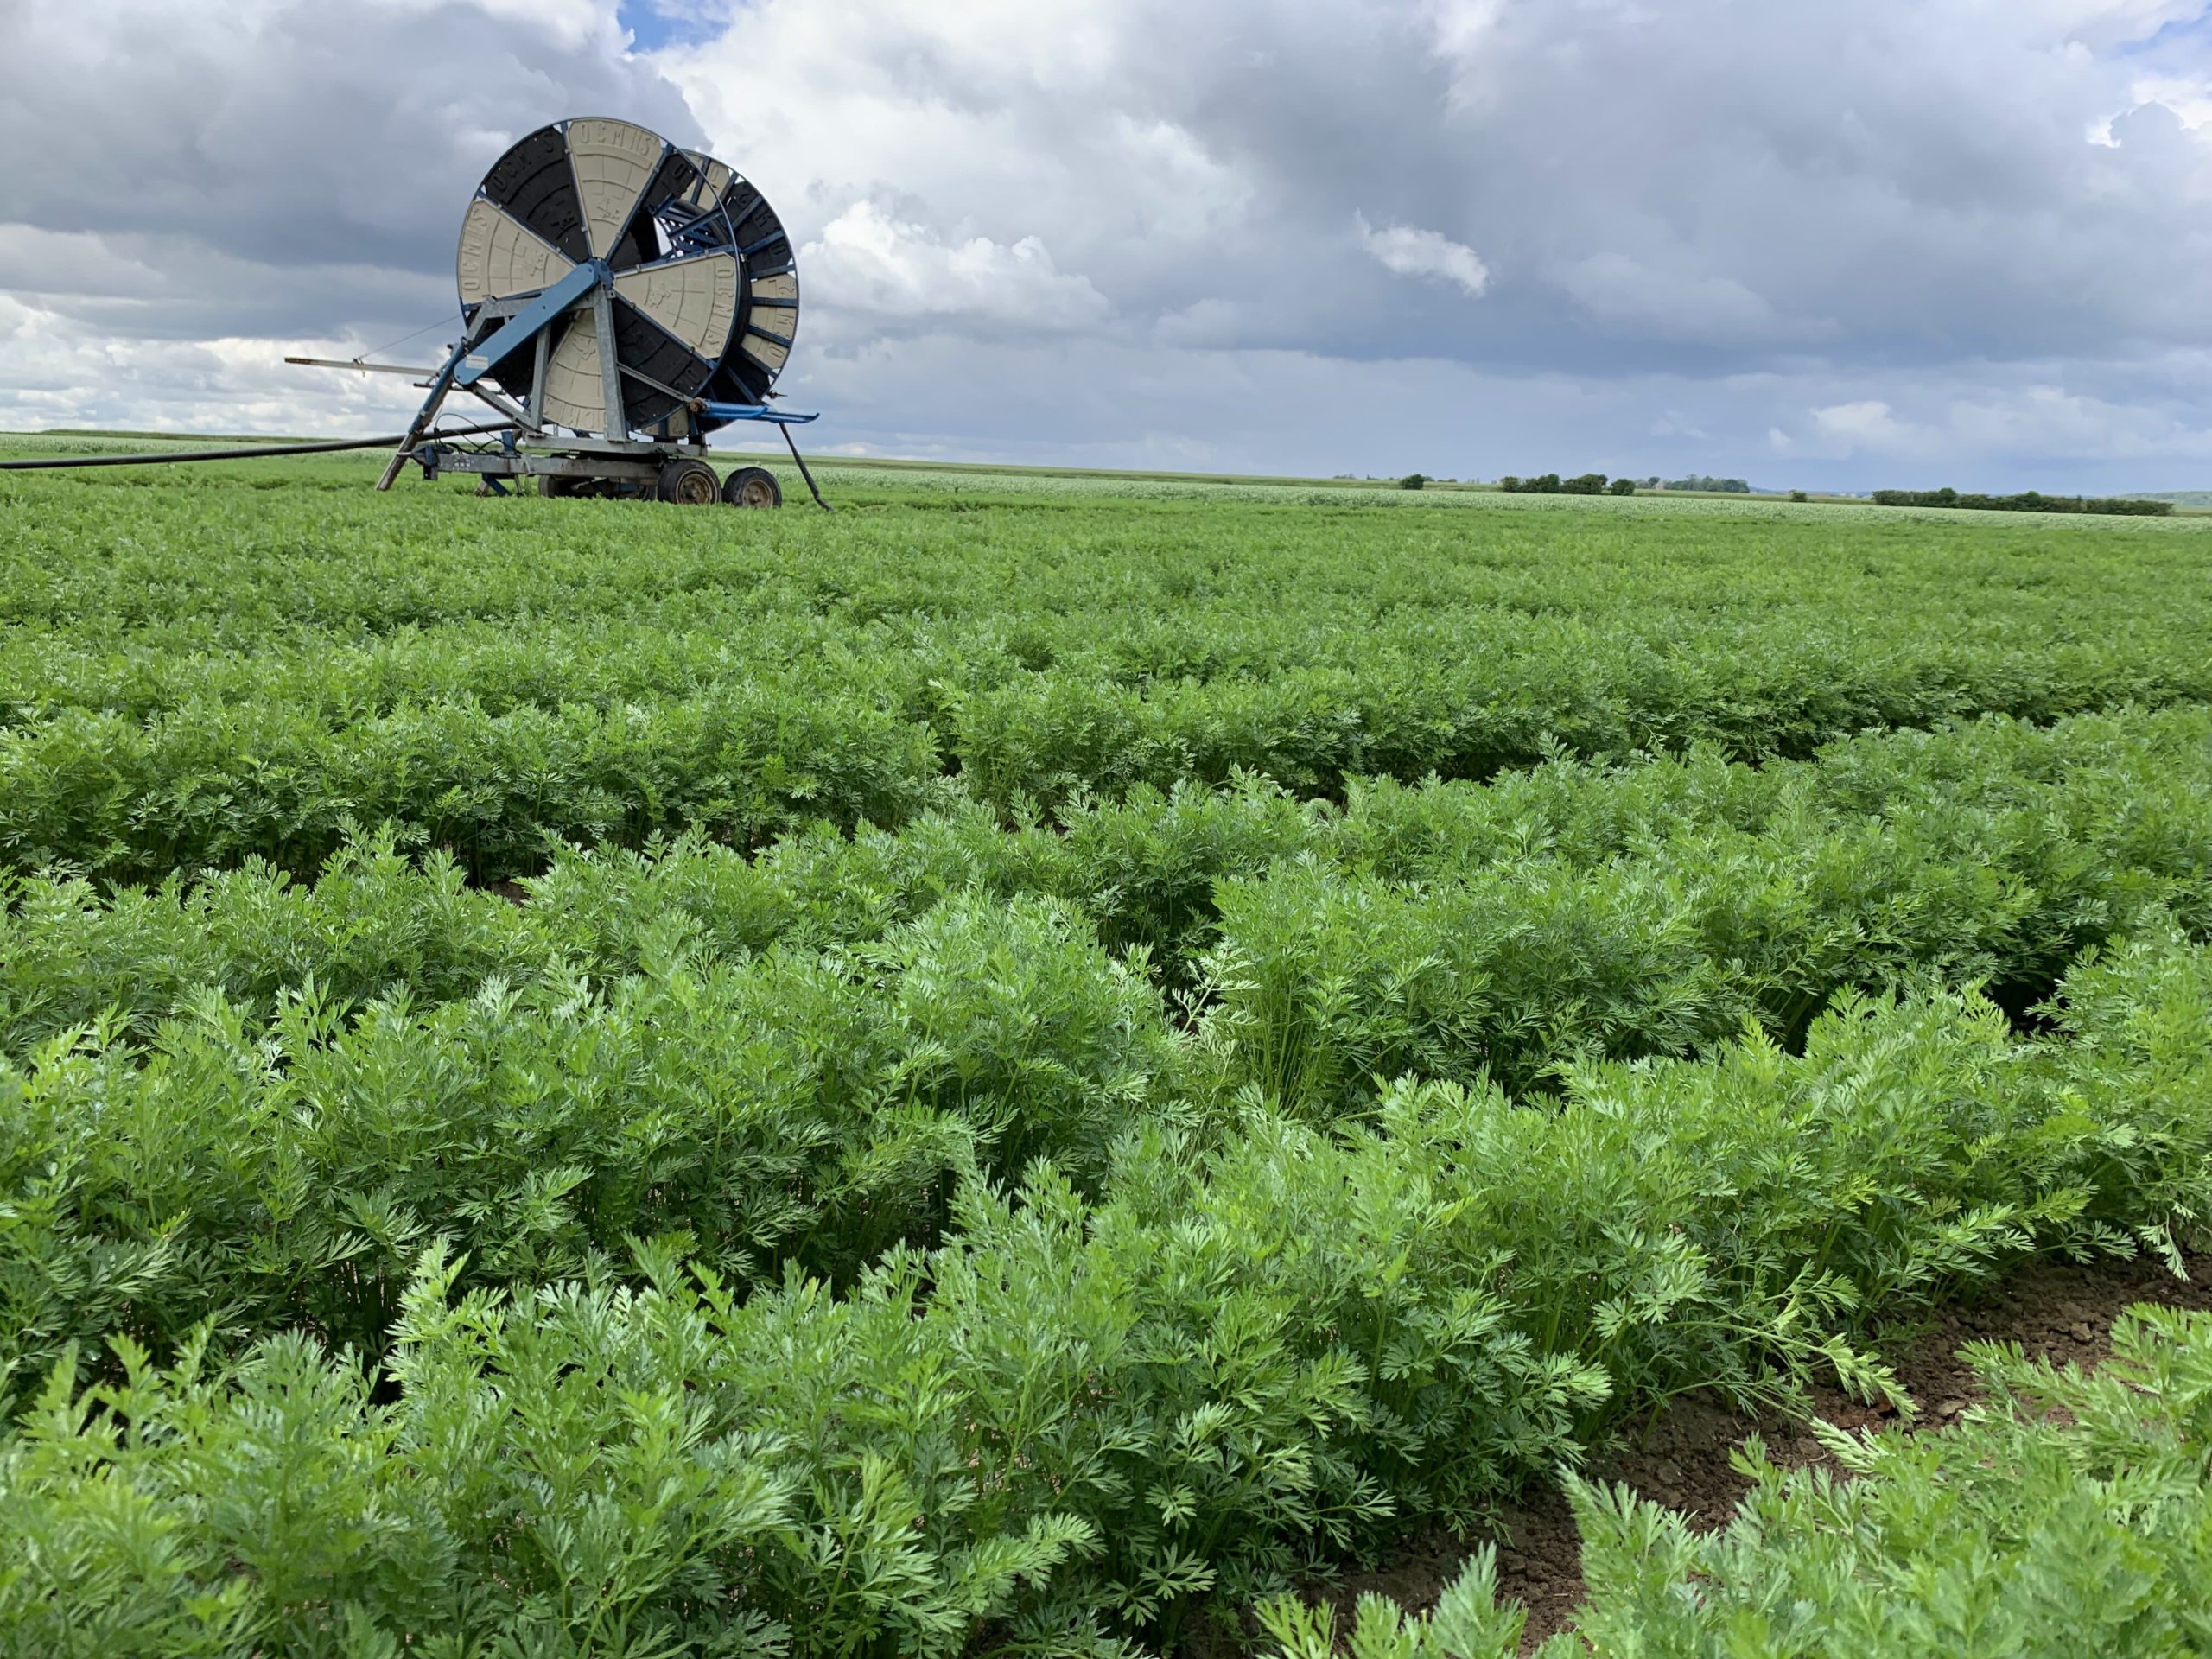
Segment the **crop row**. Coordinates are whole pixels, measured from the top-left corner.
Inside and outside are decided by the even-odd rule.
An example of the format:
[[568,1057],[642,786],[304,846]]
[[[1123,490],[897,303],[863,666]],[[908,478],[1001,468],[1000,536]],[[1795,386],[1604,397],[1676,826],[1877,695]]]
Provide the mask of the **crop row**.
[[531,632],[651,623],[653,632],[712,634],[751,620],[790,619],[801,626],[888,625],[1081,649],[1095,640],[1338,638],[1332,661],[1357,662],[1360,648],[1491,615],[1665,622],[1655,638],[1698,617],[1805,634],[1869,632],[1883,639],[1937,614],[1959,639],[2060,644],[2089,636],[2088,617],[2143,643],[2204,621],[2188,578],[2200,561],[2201,525],[1945,521],[1908,516],[1662,504],[1650,511],[1595,510],[1485,498],[1370,496],[1397,511],[993,500],[988,514],[948,512],[926,498],[835,517],[802,512],[706,524],[563,502],[461,508],[450,496],[117,488],[15,480],[39,499],[11,517],[16,533],[0,553],[0,621],[10,625],[9,683],[23,645],[68,643],[87,652],[143,646],[261,655],[475,620]]
[[[27,724],[77,708],[143,720],[203,702],[275,702],[335,722],[440,701],[471,700],[489,714],[579,702],[600,708],[698,696],[747,678],[820,667],[913,715],[937,715],[936,687],[985,691],[1039,676],[1135,690],[1181,682],[1260,681],[1318,668],[1388,683],[1440,664],[1480,665],[1475,680],[1527,703],[1555,689],[1549,670],[1575,664],[1555,690],[1564,709],[1595,696],[1711,712],[1732,693],[1789,702],[1830,682],[1840,703],[1948,696],[1955,705],[2016,711],[2202,683],[2189,656],[2206,632],[2202,615],[2127,585],[2093,594],[2043,570],[1993,571],[1942,596],[1916,583],[1877,584],[1825,572],[1816,592],[1773,591],[1777,570],[1719,599],[1681,569],[1624,568],[1610,581],[1541,569],[1454,568],[1449,543],[1420,578],[1392,568],[1333,572],[1328,582],[1249,588],[1240,570],[1203,581],[1162,559],[1119,566],[1119,582],[1067,574],[1064,591],[1011,567],[985,599],[975,571],[959,588],[890,569],[850,594],[826,595],[798,569],[781,575],[731,561],[699,575],[708,590],[657,591],[665,573],[632,572],[648,596],[549,593],[555,613],[433,618],[384,626],[314,613],[246,626],[207,594],[177,617],[118,614],[22,620],[0,641],[0,710]],[[2093,601],[2111,614],[2112,633],[2083,638],[2079,607]],[[1941,601],[1955,612],[1940,640],[1928,636],[1925,606]]]
[[[507,879],[543,868],[546,838],[626,848],[684,829],[748,846],[807,823],[898,825],[950,789],[1007,813],[1037,800],[1065,812],[1084,796],[1225,781],[1242,770],[1299,792],[1338,793],[1356,775],[1483,777],[1557,753],[1617,753],[1709,741],[1736,754],[1797,753],[1862,727],[1919,727],[1999,701],[2031,719],[2067,713],[2076,696],[2022,695],[2009,672],[1997,689],[1962,687],[1916,667],[1885,689],[1838,678],[1680,696],[1683,684],[1605,685],[1597,667],[1524,661],[1494,668],[1287,673],[1268,680],[1131,689],[1044,677],[988,690],[939,688],[941,728],[822,675],[752,679],[694,698],[615,707],[520,705],[496,715],[465,701],[407,708],[333,727],[314,714],[273,702],[194,704],[146,722],[83,710],[0,732],[0,861],[20,870],[60,861],[116,879],[141,879],[263,856],[298,872],[318,868],[355,824],[388,821],[456,855],[477,879]],[[2153,702],[2212,689],[2130,674],[2096,694],[2147,692]]]
[[931,1251],[893,1250],[842,1297],[795,1276],[741,1300],[718,1274],[681,1266],[682,1238],[638,1243],[635,1290],[592,1274],[535,1294],[456,1294],[460,1261],[429,1247],[380,1374],[296,1334],[268,1338],[231,1363],[194,1339],[167,1366],[123,1344],[119,1372],[81,1393],[64,1362],[0,1452],[0,1526],[18,1548],[0,1583],[0,1622],[40,1651],[526,1651],[647,1654],[672,1644],[793,1652],[1113,1651],[1124,1636],[1173,1643],[1209,1592],[1232,1606],[1281,1585],[1308,1554],[1363,1547],[1403,1522],[1459,1525],[1640,1405],[1688,1386],[1756,1396],[1831,1366],[1869,1389],[1883,1380],[1847,1344],[1869,1321],[2037,1247],[2125,1249],[2212,1201],[2212,959],[2176,938],[2152,934],[2069,976],[2063,1034],[2022,1040],[1990,1006],[1942,993],[1843,1006],[1815,1020],[1799,1058],[1752,1036],[1702,1061],[1576,1066],[1554,1110],[1528,1111],[1491,1090],[1404,1084],[1332,1134],[1256,1109],[1211,1153],[1139,1116],[1097,1201],[1039,1166],[1014,1198],[966,1185],[955,1230]]
[[[2106,1659],[2143,1659],[2198,1649],[2212,1620],[2212,1315],[2139,1307],[2113,1327],[2113,1358],[2093,1376],[2024,1359],[2018,1351],[1979,1344],[1971,1357],[1993,1400],[1951,1429],[1830,1440],[1850,1478],[1781,1471],[1754,1450],[1755,1484],[1731,1527],[1712,1532],[1626,1491],[1569,1479],[1589,1597],[1570,1635],[1556,1635],[1537,1650],[1539,1659],[1580,1659],[1593,1651],[1679,1659],[1744,1649],[1869,1659],[1915,1659],[1928,1653],[2096,1654]],[[1380,1597],[1365,1597],[1340,1646],[1329,1610],[1279,1598],[1260,1614],[1289,1659],[1516,1659],[1525,1613],[1497,1600],[1495,1553],[1483,1552],[1444,1593],[1433,1617],[1411,1617]]]
[[843,1281],[893,1243],[938,1236],[957,1180],[978,1172],[1007,1180],[1039,1155],[1095,1189],[1112,1141],[1132,1123],[1191,1115],[1168,1096],[1174,1056],[1155,994],[1042,900],[1003,906],[956,899],[847,961],[780,952],[735,965],[660,959],[602,995],[556,978],[421,1009],[402,996],[352,1020],[312,989],[286,1000],[266,1030],[251,1030],[215,995],[190,1007],[148,1053],[101,1039],[51,1045],[22,1070],[0,1065],[8,1120],[0,1185],[11,1205],[0,1352],[45,1364],[64,1343],[123,1328],[164,1351],[200,1319],[219,1313],[227,1332],[255,1335],[298,1324],[367,1351],[381,1350],[411,1262],[429,1236],[444,1231],[468,1252],[470,1283],[537,1285],[575,1275],[633,1236],[681,1235],[729,1278],[749,1283],[785,1262]]
[[362,849],[309,888],[254,872],[99,901],[81,884],[21,883],[0,936],[0,1090],[10,1104],[0,1185],[14,1206],[0,1343],[27,1363],[116,1329],[164,1351],[218,1310],[233,1335],[300,1325],[380,1351],[415,1252],[440,1230],[468,1253],[470,1284],[545,1284],[623,1254],[627,1237],[677,1234],[731,1283],[754,1284],[792,1266],[843,1283],[887,1246],[941,1239],[960,1180],[1011,1181],[1039,1156],[1095,1193],[1114,1141],[1134,1124],[1176,1122],[1211,1146],[1251,1100],[1325,1124],[1366,1110],[1376,1077],[1552,1089],[1554,1069],[1583,1058],[1708,1053],[1753,1025],[1794,1046],[1815,1011],[1850,988],[1988,982],[2024,1014],[2075,952],[2167,912],[2198,938],[2212,918],[2212,714],[2194,710],[2037,729],[1994,722],[1956,733],[1861,740],[1806,766],[1756,771],[1707,757],[1606,771],[1565,763],[1495,787],[1382,788],[1337,813],[1255,790],[1101,808],[1067,835],[1002,832],[974,811],[853,842],[812,836],[756,862],[694,845],[659,860],[567,858],[518,906],[385,850]]
[[1545,911],[1686,917],[1669,948],[1695,943],[1715,961],[1784,961],[1797,977],[1772,1016],[1783,1035],[1835,982],[1887,983],[1918,967],[1995,982],[2018,1008],[2074,955],[2155,901],[2203,929],[2212,783],[2212,708],[2074,718],[2046,728],[1993,718],[1936,733],[1882,733],[1832,744],[1815,761],[1746,766],[1713,751],[1609,766],[1560,759],[1490,781],[1356,785],[1342,806],[1299,799],[1250,778],[1221,791],[1184,787],[1073,807],[1059,827],[1002,826],[994,814],[961,802],[922,813],[897,832],[806,830],[751,856],[692,836],[642,854],[556,849],[547,869],[505,897],[470,885],[448,855],[404,856],[386,836],[350,841],[315,882],[256,867],[101,895],[82,880],[17,875],[0,883],[0,1048],[13,1052],[116,1009],[140,1037],[206,987],[266,1014],[276,992],[314,982],[324,995],[354,1003],[404,990],[416,1003],[468,996],[494,976],[512,987],[577,974],[601,983],[684,950],[709,963],[740,959],[779,946],[821,952],[870,944],[951,894],[1042,895],[1071,909],[1115,955],[1141,945],[1167,988],[1263,974],[1300,914],[1325,932],[1332,915],[1382,917],[1382,953],[1402,925],[1426,933],[1471,906],[1527,938]]
[[319,867],[353,821],[393,821],[491,880],[542,869],[546,836],[619,847],[688,827],[745,846],[806,823],[898,825],[953,788],[1007,816],[1250,771],[1298,793],[1336,797],[1359,776],[1483,778],[1555,752],[1618,755],[1711,741],[1741,759],[1802,755],[1840,734],[2000,712],[2040,721],[2091,709],[2212,698],[2191,537],[2143,525],[2069,532],[2065,543],[1869,517],[1809,554],[1800,527],[1713,537],[1706,520],[1661,512],[1631,527],[1603,515],[1037,509],[968,525],[920,510],[780,524],[772,546],[742,524],[697,529],[537,503],[456,522],[447,502],[305,508],[278,497],[231,517],[144,492],[65,490],[0,564],[0,867],[61,861],[130,880],[268,857],[302,873]]
[[744,845],[810,821],[898,823],[924,801],[937,769],[929,734],[861,698],[823,688],[740,686],[703,700],[612,710],[520,709],[494,719],[462,702],[413,709],[336,729],[277,704],[194,707],[146,725],[80,712],[0,735],[0,862],[19,868],[62,861],[113,878],[137,878],[265,856],[295,870],[315,868],[358,823],[387,820],[453,849],[480,877],[499,878],[537,868],[550,835],[588,844],[637,845],[652,834],[687,827]]

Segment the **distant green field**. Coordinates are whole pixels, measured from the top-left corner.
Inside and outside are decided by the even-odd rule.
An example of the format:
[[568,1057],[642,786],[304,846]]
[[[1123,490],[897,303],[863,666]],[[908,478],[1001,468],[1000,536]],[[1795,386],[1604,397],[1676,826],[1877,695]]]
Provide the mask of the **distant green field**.
[[[1818,1381],[1880,1391],[1882,1329],[2039,1253],[2198,1243],[2212,1195],[2212,524],[1916,511],[1744,497],[1556,498],[1354,484],[824,461],[821,514],[785,462],[781,512],[474,495],[458,480],[375,493],[372,455],[0,476],[0,1646],[16,1652],[1147,1653],[1243,1641],[1264,1598],[1440,1529],[1472,1538],[1513,1497],[1685,1391],[1787,1406]],[[1656,1587],[1608,1611],[1618,1645],[1683,1597]],[[2143,1557],[2144,1598],[2174,1599],[2189,1569]],[[122,441],[11,435],[7,454]]]

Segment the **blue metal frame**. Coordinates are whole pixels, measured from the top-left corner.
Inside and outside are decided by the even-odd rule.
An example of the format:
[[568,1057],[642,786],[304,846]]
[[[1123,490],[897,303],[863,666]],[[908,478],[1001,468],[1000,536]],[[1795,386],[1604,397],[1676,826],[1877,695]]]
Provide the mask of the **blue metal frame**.
[[683,243],[697,251],[716,251],[730,246],[730,238],[716,232],[713,221],[721,215],[710,209],[682,218],[665,211],[657,213],[656,219],[671,243]]
[[594,260],[577,266],[543,291],[484,342],[467,353],[454,376],[454,383],[465,388],[491,371],[499,361],[530,340],[576,302],[611,278],[604,261]]
[[768,423],[785,426],[811,423],[820,417],[817,413],[803,414],[777,410],[766,405],[709,402],[702,403],[698,411],[702,417],[721,421],[750,421]]

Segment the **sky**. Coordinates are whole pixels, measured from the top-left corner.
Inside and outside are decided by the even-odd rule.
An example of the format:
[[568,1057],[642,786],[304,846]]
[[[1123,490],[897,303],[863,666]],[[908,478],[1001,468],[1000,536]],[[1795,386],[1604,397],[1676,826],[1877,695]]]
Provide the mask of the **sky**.
[[426,361],[454,331],[454,243],[476,181],[514,137],[570,114],[621,116],[729,160],[769,194],[798,244],[804,309],[785,392],[823,451],[1230,473],[1734,474],[1765,488],[2212,488],[2212,0],[71,0],[0,1],[0,426],[368,434],[403,425],[416,397],[402,380],[284,367],[286,353]]

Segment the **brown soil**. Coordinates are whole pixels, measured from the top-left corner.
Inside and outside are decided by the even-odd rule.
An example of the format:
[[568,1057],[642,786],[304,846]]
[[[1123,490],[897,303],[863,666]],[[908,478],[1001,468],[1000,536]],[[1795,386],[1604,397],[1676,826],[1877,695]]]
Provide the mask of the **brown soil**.
[[[2157,1262],[2037,1262],[2009,1277],[1973,1304],[1946,1306],[1884,1351],[1921,1413],[1914,1427],[1944,1427],[1982,1395],[1976,1377],[1957,1350],[1974,1341],[2014,1342],[2031,1357],[2092,1370],[2110,1356],[2110,1327],[2125,1308],[2139,1302],[2212,1311],[2212,1255],[2190,1257],[2185,1282]],[[1730,1453],[1754,1432],[1763,1437],[1770,1460],[1789,1469],[1831,1463],[1825,1451],[1801,1423],[1746,1416],[1707,1396],[1691,1395],[1673,1402],[1644,1433],[1593,1459],[1589,1472],[1599,1479],[1622,1483],[1710,1528],[1727,1521],[1749,1484],[1730,1465]],[[1569,1624],[1583,1594],[1578,1535],[1564,1494],[1555,1487],[1535,1491],[1505,1516],[1498,1562],[1499,1592],[1529,1608],[1523,1652]],[[1324,1592],[1338,1607],[1342,1629],[1359,1594],[1377,1592],[1414,1611],[1426,1611],[1459,1573],[1475,1542],[1440,1535],[1421,1541],[1379,1570],[1350,1575]],[[1820,1416],[1847,1429],[1895,1422],[1887,1408],[1870,1408],[1830,1389],[1814,1392]]]

